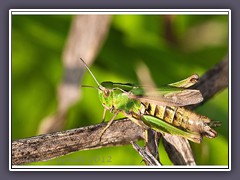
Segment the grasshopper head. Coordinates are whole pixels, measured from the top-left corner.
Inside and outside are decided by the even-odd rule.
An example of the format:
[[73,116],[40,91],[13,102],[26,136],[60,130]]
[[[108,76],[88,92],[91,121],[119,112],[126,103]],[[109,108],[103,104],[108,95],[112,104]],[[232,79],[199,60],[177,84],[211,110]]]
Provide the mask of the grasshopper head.
[[99,98],[102,104],[105,108],[109,110],[113,108],[113,102],[112,89],[107,88],[103,86],[99,86]]
[[[99,96],[100,100],[105,108],[110,110],[114,108],[113,103],[113,83],[111,82],[104,82],[100,84],[95,77],[87,65],[81,57],[80,59],[93,78],[98,86]],[[84,87],[88,87],[90,86],[86,86]]]

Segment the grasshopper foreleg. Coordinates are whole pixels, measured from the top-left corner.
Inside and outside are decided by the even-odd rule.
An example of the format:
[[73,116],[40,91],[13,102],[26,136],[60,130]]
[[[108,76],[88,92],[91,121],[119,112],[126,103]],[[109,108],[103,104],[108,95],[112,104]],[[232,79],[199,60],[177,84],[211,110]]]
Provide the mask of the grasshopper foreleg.
[[[117,115],[118,115],[119,111],[116,111],[111,119],[108,123],[106,127],[104,128],[100,135],[100,142],[102,137],[102,136],[104,133],[110,126],[114,120]],[[105,113],[106,113],[106,112],[105,111]]]
[[106,114],[107,109],[105,107],[104,110],[102,120],[102,124],[105,120]]

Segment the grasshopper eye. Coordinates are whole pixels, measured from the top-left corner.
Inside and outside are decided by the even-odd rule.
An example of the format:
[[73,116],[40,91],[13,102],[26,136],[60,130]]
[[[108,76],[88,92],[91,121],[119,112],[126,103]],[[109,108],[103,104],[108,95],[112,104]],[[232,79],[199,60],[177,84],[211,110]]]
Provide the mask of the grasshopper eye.
[[105,98],[106,98],[110,95],[110,91],[107,89],[106,88],[103,92]]

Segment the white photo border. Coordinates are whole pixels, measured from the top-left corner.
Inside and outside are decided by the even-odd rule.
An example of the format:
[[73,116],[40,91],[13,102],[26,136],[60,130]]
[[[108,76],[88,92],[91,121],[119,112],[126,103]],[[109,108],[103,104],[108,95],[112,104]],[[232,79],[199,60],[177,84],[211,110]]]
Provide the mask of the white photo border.
[[[10,9],[9,12],[9,170],[12,171],[231,171],[231,107],[231,10],[229,9]],[[11,156],[12,155],[11,150],[12,150],[11,141],[11,72],[12,62],[11,41],[12,15],[78,15],[80,14],[109,14],[113,15],[126,14],[139,14],[144,15],[148,14],[155,15],[176,15],[180,14],[187,15],[228,15],[229,47],[229,52],[228,56],[229,60],[229,93],[228,100],[229,104],[228,108],[229,116],[229,143],[228,147],[229,151],[228,158],[228,166],[164,166],[159,167],[157,166],[40,166],[22,165],[20,166],[11,164],[12,161]]]

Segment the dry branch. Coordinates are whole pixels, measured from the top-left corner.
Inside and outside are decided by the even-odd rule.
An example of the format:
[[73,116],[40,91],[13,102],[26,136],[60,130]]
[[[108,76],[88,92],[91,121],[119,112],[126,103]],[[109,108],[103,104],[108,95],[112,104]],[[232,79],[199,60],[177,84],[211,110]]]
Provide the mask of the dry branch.
[[144,134],[142,128],[131,121],[126,119],[121,119],[123,120],[114,121],[112,125],[106,131],[103,135],[100,142],[99,136],[102,131],[105,127],[106,123],[85,127],[59,132],[49,134],[45,134],[29,138],[17,140],[12,143],[12,164],[15,165],[19,164],[23,164],[31,162],[47,160],[57,157],[65,155],[76,151],[92,149],[110,146],[117,146],[122,145],[129,144],[130,141],[134,141],[138,140],[142,138]]
[[[143,129],[127,119],[123,119],[114,122],[104,134],[100,143],[99,140],[99,135],[100,133],[106,125],[106,123],[65,131],[42,135],[24,139],[17,140],[12,142],[12,165],[24,164],[29,162],[42,161],[61,156],[77,151],[91,149],[128,144],[132,141],[136,141],[144,137]],[[228,59],[225,59],[220,63],[206,73],[200,81],[200,83],[195,87],[202,91],[204,98],[204,102],[206,101],[215,94],[228,86]],[[165,136],[165,147],[174,165],[175,164],[194,164],[194,160],[189,159],[188,155],[179,157],[179,154],[186,154],[186,150],[190,152],[184,141],[175,142],[170,139],[174,136],[169,135]]]

